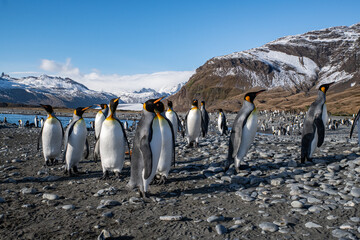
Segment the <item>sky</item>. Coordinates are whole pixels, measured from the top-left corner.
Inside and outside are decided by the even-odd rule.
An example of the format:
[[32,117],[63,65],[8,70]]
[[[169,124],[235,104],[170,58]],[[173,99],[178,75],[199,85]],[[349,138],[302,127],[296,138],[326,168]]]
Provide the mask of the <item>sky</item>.
[[258,47],[283,36],[293,35],[335,26],[348,26],[360,22],[360,0],[354,0],[292,0],[282,1],[208,0],[139,0],[135,1],[115,0],[0,0],[0,71],[15,77],[46,74],[54,76],[69,77],[84,84],[91,89],[104,91],[137,90],[142,87],[160,88],[165,85],[188,80],[197,68],[213,57]]

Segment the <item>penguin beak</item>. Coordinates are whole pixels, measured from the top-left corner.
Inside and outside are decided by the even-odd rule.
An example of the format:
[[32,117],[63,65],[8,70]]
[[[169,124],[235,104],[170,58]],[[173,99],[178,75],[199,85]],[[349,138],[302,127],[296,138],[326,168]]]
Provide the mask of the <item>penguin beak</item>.
[[256,91],[256,96],[261,93],[267,90],[264,89],[262,90],[261,90],[257,92]]
[[329,85],[327,86],[330,86],[334,84],[336,82],[332,82],[327,84]]
[[154,104],[160,101],[164,98],[164,97],[165,96],[161,97],[158,99],[154,101]]
[[82,109],[83,112],[90,108],[91,106],[87,107],[86,107]]
[[115,99],[114,102],[114,103],[117,102],[118,102],[118,101],[120,97],[119,97]]

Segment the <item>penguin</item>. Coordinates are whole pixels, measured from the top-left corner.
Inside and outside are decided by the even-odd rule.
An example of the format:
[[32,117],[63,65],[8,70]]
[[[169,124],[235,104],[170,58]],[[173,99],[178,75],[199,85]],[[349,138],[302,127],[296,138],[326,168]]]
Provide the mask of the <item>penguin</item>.
[[311,104],[308,110],[304,121],[302,134],[301,149],[301,163],[304,163],[307,158],[308,161],[312,161],[312,155],[316,147],[320,147],[324,142],[326,122],[328,121],[328,117],[327,110],[325,102],[326,102],[326,93],[328,89],[333,83],[324,84],[319,87],[318,96],[316,100]]
[[153,137],[150,143],[151,150],[156,149],[158,149],[158,145],[162,146],[158,154],[156,150],[152,153],[154,153],[153,158],[158,158],[158,164],[156,173],[156,177],[157,183],[161,184],[165,183],[171,168],[171,162],[175,167],[175,129],[173,125],[169,119],[164,116],[164,112],[165,108],[163,103],[160,101],[155,104],[155,117],[152,124],[152,131]]
[[146,198],[148,197],[148,192],[149,184],[151,183],[155,176],[157,169],[162,146],[161,136],[160,119],[154,122],[156,103],[160,102],[162,98],[156,99],[150,99],[144,103],[141,117],[138,123],[137,123],[132,154],[131,169],[130,179],[127,185],[128,188],[133,189],[137,187],[140,193],[141,197]]
[[222,109],[219,109],[218,126],[219,132],[220,130],[221,135],[227,135],[228,128],[226,124],[226,118],[224,113]]
[[256,134],[257,129],[257,125],[258,115],[257,110],[253,102],[257,95],[267,90],[261,90],[256,92],[250,92],[245,95],[243,105],[236,117],[233,124],[230,136],[229,142],[228,157],[225,163],[225,171],[229,169],[230,164],[235,161],[235,170],[239,173],[240,167],[240,163],[246,154],[250,147],[253,141]]
[[168,104],[168,109],[165,114],[166,118],[169,119],[172,124],[172,126],[174,134],[175,142],[177,138],[177,131],[181,132],[182,136],[183,137],[184,137],[184,133],[182,125],[180,120],[177,114],[173,109],[173,106],[172,101],[168,101],[167,106]]
[[36,115],[34,119],[34,124],[35,128],[38,128],[38,118]]
[[188,111],[186,115],[185,120],[186,128],[185,126],[188,144],[187,146],[190,147],[192,146],[193,142],[195,142],[195,147],[198,147],[199,142],[199,138],[202,132],[203,138],[205,135],[205,128],[200,109],[198,107],[198,100],[194,99],[192,103],[192,108]]
[[39,105],[46,110],[48,116],[41,128],[40,133],[38,139],[37,150],[41,149],[40,148],[40,137],[42,142],[43,153],[46,165],[49,166],[54,164],[57,158],[61,153],[62,142],[64,135],[64,131],[61,122],[55,115],[52,106],[48,105]]
[[99,138],[102,125],[102,124],[107,117],[109,112],[109,109],[107,104],[98,104],[97,106],[101,107],[101,110],[96,114],[95,121],[95,145],[93,154],[94,158],[94,160],[96,163],[100,156],[100,151],[98,141]]
[[130,149],[127,137],[122,123],[116,116],[115,112],[118,105],[119,98],[115,98],[110,101],[109,106],[110,111],[108,117],[103,121],[98,142],[99,147],[100,151],[101,162],[103,171],[103,175],[102,179],[107,179],[109,176],[109,171],[113,171],[117,177],[120,177],[120,173],[123,167],[125,159],[125,149],[126,145]]
[[358,143],[360,146],[360,108],[353,122],[350,133],[350,138],[352,137],[353,131],[355,127],[355,126],[357,122],[358,134]]
[[205,105],[205,101],[201,101],[201,110],[200,108],[201,112],[202,118],[204,122],[204,129],[205,133],[204,135],[205,137],[208,131],[209,121],[209,116],[207,111],[206,110]]
[[72,169],[74,173],[78,173],[77,167],[80,160],[81,160],[83,151],[86,146],[86,150],[85,159],[87,159],[89,152],[89,147],[87,139],[87,130],[86,126],[85,121],[82,117],[83,113],[90,107],[79,107],[74,110],[73,118],[70,123],[67,127],[64,137],[64,156],[66,163],[65,169],[65,173],[67,173],[72,177]]

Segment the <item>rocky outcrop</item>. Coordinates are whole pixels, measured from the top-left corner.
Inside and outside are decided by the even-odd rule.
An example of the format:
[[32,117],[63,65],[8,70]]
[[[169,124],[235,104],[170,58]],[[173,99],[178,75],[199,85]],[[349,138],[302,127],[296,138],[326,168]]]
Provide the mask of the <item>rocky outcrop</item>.
[[[238,102],[242,100],[242,94],[254,88],[266,88],[272,92],[281,90],[287,96],[304,94],[308,97],[319,84],[335,81],[336,85],[330,90],[336,93],[347,91],[351,88],[358,88],[360,84],[360,23],[349,27],[343,26],[308,32],[304,34],[280,38],[261,47],[231,54],[212,58],[196,70],[196,72],[179,92],[170,97],[179,112],[188,109],[193,98],[206,101],[208,110],[214,110],[219,107],[231,111],[237,111],[240,107]],[[304,98],[299,96],[299,100]]]

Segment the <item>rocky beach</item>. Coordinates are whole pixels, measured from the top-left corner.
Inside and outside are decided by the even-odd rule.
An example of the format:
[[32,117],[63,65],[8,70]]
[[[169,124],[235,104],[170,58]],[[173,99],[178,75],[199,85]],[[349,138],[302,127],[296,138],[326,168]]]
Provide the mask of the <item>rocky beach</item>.
[[[244,161],[249,167],[236,174],[233,166],[225,173],[222,165],[227,157],[229,136],[220,136],[216,126],[217,122],[217,114],[212,114],[210,130],[206,138],[201,138],[199,148],[186,148],[186,141],[178,134],[176,150],[176,165],[172,169],[165,185],[151,185],[149,199],[142,199],[136,191],[130,191],[125,187],[129,180],[130,164],[127,160],[119,180],[113,176],[108,180],[100,180],[102,173],[100,162],[95,163],[91,154],[88,160],[82,160],[79,165],[80,174],[70,177],[65,175],[61,159],[56,166],[45,167],[42,152],[36,150],[37,140],[41,128],[20,128],[2,124],[0,130],[0,239],[183,239],[360,239],[360,148],[357,142],[357,134],[349,140],[350,126],[340,124],[336,130],[326,130],[325,143],[315,151],[313,162],[300,164],[300,153],[301,137],[299,130],[290,135],[274,135],[267,131],[257,135]],[[287,119],[279,115],[272,117],[272,125],[276,126]],[[94,131],[89,131],[88,139],[92,150],[94,146]],[[132,144],[135,131],[127,131],[128,137]],[[228,114],[229,127],[237,114]],[[260,121],[270,122],[265,114],[261,114]],[[126,117],[131,118],[136,114],[126,113]]]

